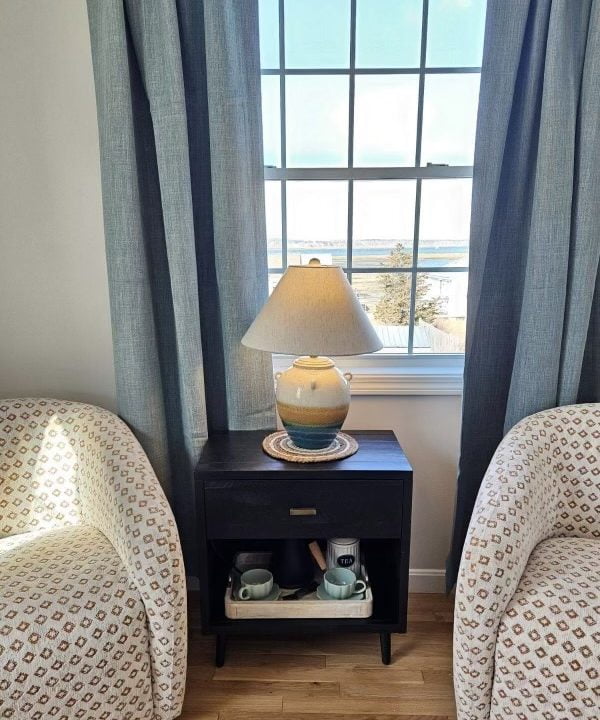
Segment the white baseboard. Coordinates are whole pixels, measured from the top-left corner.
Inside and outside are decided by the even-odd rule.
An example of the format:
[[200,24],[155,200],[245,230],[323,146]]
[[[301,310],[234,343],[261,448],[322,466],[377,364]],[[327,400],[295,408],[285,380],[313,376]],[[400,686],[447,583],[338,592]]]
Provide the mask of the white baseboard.
[[445,569],[410,569],[409,571],[409,592],[416,593],[446,593],[445,582]]

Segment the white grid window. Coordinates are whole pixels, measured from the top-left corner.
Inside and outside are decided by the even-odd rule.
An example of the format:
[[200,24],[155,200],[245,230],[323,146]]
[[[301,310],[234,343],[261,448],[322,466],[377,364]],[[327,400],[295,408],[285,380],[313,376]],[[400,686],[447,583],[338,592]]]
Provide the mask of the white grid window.
[[259,0],[267,227],[271,288],[290,264],[301,264],[316,256],[324,263],[342,266],[389,353],[463,353],[464,347],[472,164],[486,0]]

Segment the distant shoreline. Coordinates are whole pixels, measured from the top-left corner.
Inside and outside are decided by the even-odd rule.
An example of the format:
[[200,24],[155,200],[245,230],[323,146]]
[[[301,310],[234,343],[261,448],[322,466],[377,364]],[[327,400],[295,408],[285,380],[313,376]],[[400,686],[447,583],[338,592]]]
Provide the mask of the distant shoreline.
[[[425,267],[429,266],[442,267],[448,265],[456,265],[458,260],[465,268],[468,264],[468,245],[419,244],[419,262]],[[360,262],[353,262],[358,267],[368,268],[373,267],[383,269],[387,266],[386,262],[396,245],[391,246],[371,247],[353,247],[352,251],[353,259],[360,258]],[[330,246],[318,245],[311,246],[305,245],[299,246],[288,240],[288,264],[292,262],[300,262],[300,255],[330,255],[334,261],[346,257],[347,250],[345,245]],[[279,267],[281,262],[281,248],[268,248],[269,267]],[[412,246],[407,244],[403,246],[408,253],[412,252]]]

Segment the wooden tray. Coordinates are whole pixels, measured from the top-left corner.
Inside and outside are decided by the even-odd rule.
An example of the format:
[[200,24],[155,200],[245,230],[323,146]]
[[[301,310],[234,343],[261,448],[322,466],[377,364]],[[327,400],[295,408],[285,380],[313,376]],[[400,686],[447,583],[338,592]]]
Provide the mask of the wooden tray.
[[[316,597],[316,592],[311,593],[300,599],[287,601],[281,599],[283,595],[291,594],[294,590],[283,590],[278,600],[270,601],[250,600],[244,601],[236,599],[237,581],[233,580],[236,576],[232,574],[230,581],[226,589],[224,603],[226,617],[230,619],[264,619],[323,618],[327,619],[336,618],[366,618],[372,616],[373,606],[373,598],[371,586],[367,584],[367,588],[362,598],[342,600],[321,600]],[[368,584],[368,577],[362,564],[361,576]],[[315,577],[320,582],[322,577]]]

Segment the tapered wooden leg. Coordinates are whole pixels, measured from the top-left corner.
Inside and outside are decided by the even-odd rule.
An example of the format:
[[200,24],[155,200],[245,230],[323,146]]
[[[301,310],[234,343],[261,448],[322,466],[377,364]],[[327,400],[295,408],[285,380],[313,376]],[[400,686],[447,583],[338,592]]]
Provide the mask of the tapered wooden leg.
[[389,665],[391,662],[391,634],[386,632],[381,632],[380,636],[381,658],[384,665]]
[[226,635],[222,634],[216,634],[216,642],[215,663],[216,667],[223,667],[225,662],[226,648],[226,641],[227,643]]

